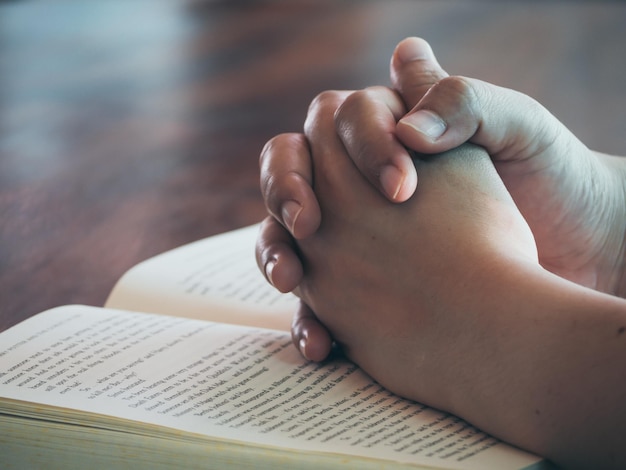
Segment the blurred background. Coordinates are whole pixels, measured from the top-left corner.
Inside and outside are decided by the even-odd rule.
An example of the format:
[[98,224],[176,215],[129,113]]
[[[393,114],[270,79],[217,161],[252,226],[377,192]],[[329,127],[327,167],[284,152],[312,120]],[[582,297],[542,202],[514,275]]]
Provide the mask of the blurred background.
[[525,92],[543,103],[592,149],[626,156],[626,3],[616,1],[328,0],[17,0],[0,2],[0,330],[44,309],[67,303],[102,304],[117,278],[135,263],[178,245],[262,220],[264,209],[258,188],[258,155],[264,143],[276,133],[301,130],[309,101],[324,89],[354,89],[376,84],[388,85],[388,60],[398,40],[415,34],[428,40],[447,72],[475,77]]

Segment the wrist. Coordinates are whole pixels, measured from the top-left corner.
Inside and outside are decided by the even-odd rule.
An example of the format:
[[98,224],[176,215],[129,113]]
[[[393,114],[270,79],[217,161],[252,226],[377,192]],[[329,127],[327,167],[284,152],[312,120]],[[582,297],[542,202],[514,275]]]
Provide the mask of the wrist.
[[626,299],[626,162],[626,158],[594,152],[602,166],[606,175],[607,187],[604,193],[604,200],[598,202],[598,207],[604,207],[602,212],[608,220],[606,220],[606,227],[610,228],[607,235],[603,270],[605,274],[604,284],[597,289]]
[[614,370],[626,361],[625,333],[623,328],[626,323],[626,301],[574,284],[550,273],[537,265],[523,262],[500,270],[492,288],[493,296],[480,308],[472,307],[475,323],[472,341],[479,342],[465,357],[464,374],[459,376],[451,410],[484,430],[512,443],[563,463],[572,463],[590,455],[609,455],[626,431],[623,397],[626,390],[626,380]]

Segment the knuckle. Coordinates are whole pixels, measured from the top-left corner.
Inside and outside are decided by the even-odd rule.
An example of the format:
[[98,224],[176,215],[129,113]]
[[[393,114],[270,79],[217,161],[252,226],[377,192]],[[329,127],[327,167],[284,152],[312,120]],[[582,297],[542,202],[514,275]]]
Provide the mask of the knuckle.
[[355,91],[345,98],[341,104],[337,108],[334,114],[334,121],[336,130],[343,133],[349,133],[356,122],[360,122],[365,116],[371,116],[376,114],[376,103],[381,100],[381,95],[387,91],[386,87],[378,86],[373,86],[361,90]]
[[336,115],[344,113],[349,109],[358,108],[362,106],[364,100],[366,99],[365,94],[365,90],[357,90],[352,93],[347,97],[345,99],[338,108]]
[[376,87],[371,87],[355,91],[345,98],[341,104],[337,108],[334,114],[335,123],[340,123],[353,117],[358,115],[365,110],[369,108],[371,104],[377,97]]
[[273,153],[278,141],[282,138],[282,134],[273,137],[265,143],[260,153],[259,160],[259,164],[260,168],[266,168],[268,161]]
[[478,96],[475,85],[471,79],[461,76],[451,76],[443,79],[436,84],[435,87],[440,92],[451,95],[455,100],[469,103],[477,100]]
[[267,175],[261,179],[261,190],[266,207],[271,214],[276,215],[277,209],[280,205],[276,188],[277,181],[275,176],[271,175]]
[[294,134],[286,133],[282,133],[284,134],[279,134],[273,137],[265,143],[260,153],[259,160],[259,164],[261,168],[266,168],[269,162],[276,153],[281,146],[284,141],[291,139]]
[[308,135],[315,134],[316,129],[329,119],[334,119],[334,116],[337,109],[345,99],[345,95],[341,92],[334,90],[328,90],[320,93],[314,98],[309,106],[304,126],[305,132]]
[[381,96],[388,92],[388,88],[381,86],[371,86],[360,90],[353,92],[349,98],[361,103],[368,103],[374,101],[380,100]]
[[314,114],[322,110],[325,110],[332,106],[333,112],[342,100],[342,93],[336,90],[326,90],[318,94],[312,101],[310,105],[308,110],[309,114]]
[[372,103],[381,101],[385,95],[389,93],[389,89],[383,86],[371,86],[360,90],[354,91],[345,98],[339,107],[336,114],[340,114],[348,110],[358,110],[370,107]]
[[455,110],[462,113],[467,116],[473,116],[474,121],[478,120],[481,113],[481,109],[489,104],[489,93],[485,93],[481,89],[480,82],[463,76],[450,76],[441,80],[433,87],[431,96],[435,97],[440,106],[443,106],[442,110],[448,109],[450,111]]
[[285,173],[284,162],[285,160],[284,155],[294,151],[298,151],[294,147],[298,145],[301,140],[301,134],[285,133],[273,137],[264,145],[259,158],[260,171],[259,175],[261,191],[267,203],[271,201],[278,188],[280,188],[280,176]]
[[268,203],[273,200],[272,196],[276,193],[275,188],[277,183],[277,179],[275,175],[270,172],[261,175],[261,187],[263,194],[265,198]]
[[259,158],[259,163],[262,173],[266,171],[272,171],[272,166],[276,162],[280,162],[284,160],[283,156],[293,153],[299,153],[303,151],[307,148],[306,140],[303,134],[299,133],[282,133],[271,138],[262,148]]

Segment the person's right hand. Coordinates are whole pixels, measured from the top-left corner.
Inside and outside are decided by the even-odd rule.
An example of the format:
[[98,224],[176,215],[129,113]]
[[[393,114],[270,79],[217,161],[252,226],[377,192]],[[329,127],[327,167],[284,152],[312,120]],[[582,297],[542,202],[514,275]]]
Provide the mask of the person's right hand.
[[[398,122],[393,137],[381,142],[380,133],[371,131],[381,127],[380,115],[371,113],[372,105],[368,92],[356,92],[347,96],[335,117],[337,131],[352,159],[367,179],[393,202],[403,202],[412,196],[417,184],[417,176],[409,154],[398,149],[398,141],[415,152],[431,154],[454,148],[467,141],[483,146],[490,155],[499,174],[534,234],[541,264],[550,271],[564,278],[606,293],[626,297],[626,277],[624,273],[624,237],[626,230],[626,160],[591,151],[541,105],[526,95],[477,80],[463,77],[451,77],[440,67],[427,43],[421,39],[409,38],[399,44],[391,60],[391,75],[394,88],[398,91],[411,111]],[[273,183],[262,187],[269,211],[297,238],[305,238],[315,232],[320,222],[319,209],[308,180],[292,178],[304,164],[287,158],[287,149],[278,145],[265,148],[261,179]],[[301,268],[297,257],[293,251],[274,271],[272,278],[289,280],[282,287],[290,290],[298,284]],[[258,246],[269,251],[284,234],[263,236]],[[298,217],[277,211],[287,201],[299,210]]]
[[[564,278],[593,289],[619,296],[626,297],[626,280],[624,276],[624,237],[626,230],[626,160],[591,151],[570,132],[562,123],[537,102],[526,95],[478,80],[462,77],[444,77],[433,86],[410,112],[399,121],[396,131],[397,138],[410,149],[429,154],[445,151],[468,141],[484,147],[492,158],[497,171],[532,230],[538,247],[540,263],[548,270]],[[368,179],[376,184],[375,176],[388,162],[383,154],[351,151],[353,159]],[[410,90],[405,91],[408,78],[396,51],[392,65],[395,86],[410,100]],[[350,128],[343,121],[359,126],[360,117],[348,109],[337,119],[339,128]],[[344,132],[356,141],[362,138],[360,132]],[[400,53],[406,44],[399,45]]]

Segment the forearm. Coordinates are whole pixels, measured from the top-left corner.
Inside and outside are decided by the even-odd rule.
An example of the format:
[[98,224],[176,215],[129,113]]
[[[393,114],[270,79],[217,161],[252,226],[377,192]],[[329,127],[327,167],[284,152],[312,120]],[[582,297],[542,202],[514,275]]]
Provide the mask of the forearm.
[[480,348],[475,348],[477,354],[464,356],[466,376],[458,377],[463,383],[453,401],[451,410],[487,431],[512,443],[548,457],[565,466],[588,468],[625,468],[626,456],[623,445],[626,434],[626,375],[622,372],[626,361],[626,301],[569,283],[531,264],[521,264],[513,269],[507,264],[489,286],[492,294],[481,306],[468,306],[475,317],[477,331],[483,331]]

